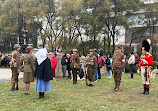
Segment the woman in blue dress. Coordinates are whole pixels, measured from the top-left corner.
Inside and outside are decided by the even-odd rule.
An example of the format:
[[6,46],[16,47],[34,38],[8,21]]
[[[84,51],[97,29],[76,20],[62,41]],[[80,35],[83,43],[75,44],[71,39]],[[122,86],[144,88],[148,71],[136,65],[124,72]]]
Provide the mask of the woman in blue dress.
[[52,72],[50,59],[47,56],[47,50],[45,49],[41,49],[35,53],[35,56],[37,60],[37,63],[35,73],[35,77],[37,78],[36,83],[35,91],[39,93],[39,99],[46,97],[44,95],[45,92],[51,92],[51,87],[50,80],[54,79],[53,78],[53,76]]

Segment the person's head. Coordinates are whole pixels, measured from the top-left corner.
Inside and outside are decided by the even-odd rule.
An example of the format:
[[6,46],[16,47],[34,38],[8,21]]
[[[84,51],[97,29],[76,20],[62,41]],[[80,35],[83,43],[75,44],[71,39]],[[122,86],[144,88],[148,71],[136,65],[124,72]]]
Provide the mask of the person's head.
[[100,57],[104,55],[104,54],[103,50],[100,50],[100,55],[99,53]]
[[145,53],[149,52],[150,48],[150,43],[151,43],[150,39],[146,39],[148,40],[143,40],[142,45],[142,54],[147,54]]
[[64,51],[63,56],[66,56],[66,52],[65,53]]
[[32,46],[28,46],[25,51],[27,54],[32,53],[33,49],[32,51],[33,47]]
[[89,50],[89,55],[92,56],[94,55],[94,50],[92,49]]
[[133,55],[133,53],[132,51],[130,55]]
[[147,52],[143,47],[142,50],[142,54],[146,54]]
[[95,54],[96,52],[97,54],[97,49],[96,48],[93,49]]
[[74,54],[73,53],[73,51],[70,51],[70,55]]
[[58,56],[57,55],[57,53],[56,52],[52,52],[52,57]]
[[112,58],[111,54],[110,56],[109,54],[109,58]]
[[72,56],[69,54],[67,54],[67,57],[70,58]]
[[77,49],[73,49],[73,54],[77,54],[78,50]]
[[21,47],[19,44],[15,44],[13,48],[18,51],[20,51]]
[[116,48],[116,52],[121,52],[121,46],[117,46]]

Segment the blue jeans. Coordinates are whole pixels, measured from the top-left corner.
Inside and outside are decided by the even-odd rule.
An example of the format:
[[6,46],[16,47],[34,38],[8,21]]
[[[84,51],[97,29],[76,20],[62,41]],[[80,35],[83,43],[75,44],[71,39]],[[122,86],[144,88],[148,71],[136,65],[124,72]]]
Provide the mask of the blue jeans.
[[125,68],[124,66],[122,70],[123,74],[125,73]]
[[97,70],[95,70],[94,72],[95,78],[95,82],[97,79]]
[[134,64],[130,64],[129,66],[131,75],[131,78],[133,78],[133,72]]
[[97,68],[98,72],[98,79],[101,79],[101,72],[100,71],[101,67],[99,67]]
[[108,70],[107,73],[107,77],[110,77],[111,79],[112,75],[112,70]]

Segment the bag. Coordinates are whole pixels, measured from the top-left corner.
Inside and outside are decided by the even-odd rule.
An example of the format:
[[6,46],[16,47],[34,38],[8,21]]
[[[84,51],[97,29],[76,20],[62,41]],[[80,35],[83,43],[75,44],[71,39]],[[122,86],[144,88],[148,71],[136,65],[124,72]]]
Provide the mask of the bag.
[[14,60],[13,56],[15,53],[14,51],[12,54],[12,58],[10,62],[9,61],[10,68],[15,67],[17,67],[17,64]]

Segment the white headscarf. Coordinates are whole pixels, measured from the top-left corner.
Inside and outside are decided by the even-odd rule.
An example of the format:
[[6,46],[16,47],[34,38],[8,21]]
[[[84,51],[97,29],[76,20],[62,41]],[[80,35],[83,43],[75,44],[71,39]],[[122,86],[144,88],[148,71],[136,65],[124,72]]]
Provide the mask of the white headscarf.
[[45,49],[41,49],[39,50],[35,53],[35,57],[37,58],[38,65],[40,65],[47,57],[47,49],[43,48]]

